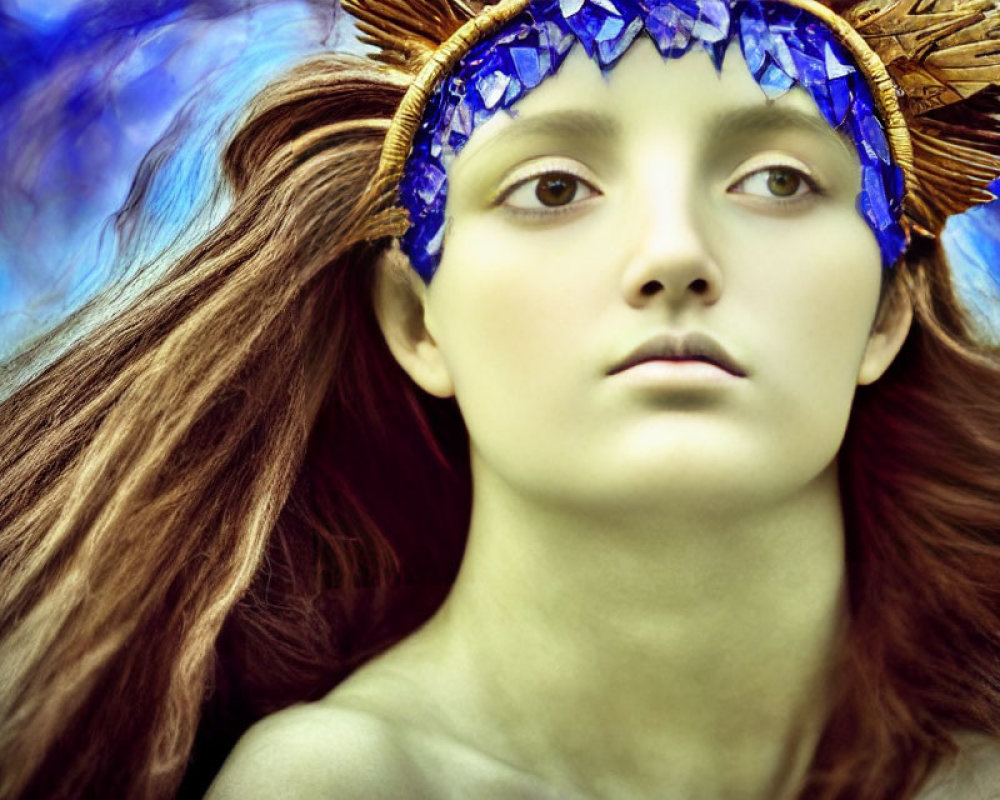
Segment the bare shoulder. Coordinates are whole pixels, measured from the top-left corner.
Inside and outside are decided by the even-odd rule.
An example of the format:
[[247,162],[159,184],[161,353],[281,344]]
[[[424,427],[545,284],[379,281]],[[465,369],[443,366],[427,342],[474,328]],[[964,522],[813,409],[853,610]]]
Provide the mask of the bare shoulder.
[[424,794],[406,753],[399,745],[390,728],[375,717],[318,703],[296,705],[265,718],[250,728],[239,741],[210,787],[205,800],[249,800],[286,797],[304,800],[335,797],[339,800],[378,800],[382,798],[419,797]]
[[931,779],[915,800],[1000,800],[1000,740],[980,734],[964,733],[955,737],[961,749],[957,757],[945,763]]

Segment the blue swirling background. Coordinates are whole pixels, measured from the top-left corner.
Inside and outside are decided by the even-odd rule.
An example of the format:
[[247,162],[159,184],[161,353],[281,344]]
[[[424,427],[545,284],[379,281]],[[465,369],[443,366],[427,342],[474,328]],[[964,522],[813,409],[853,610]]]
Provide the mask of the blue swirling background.
[[[0,0],[0,356],[78,307],[108,283],[140,265],[190,244],[224,213],[227,201],[218,179],[219,154],[248,100],[269,80],[301,58],[322,50],[366,52],[336,0]],[[961,293],[986,338],[1000,342],[1000,204],[1000,200],[951,219],[943,237],[955,269]],[[126,206],[132,187],[143,202]]]

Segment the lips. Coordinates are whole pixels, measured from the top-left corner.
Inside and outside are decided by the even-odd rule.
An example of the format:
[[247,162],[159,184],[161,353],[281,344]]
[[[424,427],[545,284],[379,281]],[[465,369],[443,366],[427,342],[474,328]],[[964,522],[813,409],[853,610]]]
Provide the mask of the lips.
[[712,364],[738,377],[745,377],[747,373],[730,355],[721,344],[707,334],[695,331],[680,335],[667,333],[655,336],[643,343],[608,371],[607,375],[614,375],[646,361],[702,361]]

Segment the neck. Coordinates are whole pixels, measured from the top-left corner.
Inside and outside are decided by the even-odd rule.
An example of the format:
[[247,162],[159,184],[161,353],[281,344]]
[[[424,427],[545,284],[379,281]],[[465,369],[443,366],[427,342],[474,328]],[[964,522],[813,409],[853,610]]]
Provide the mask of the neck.
[[472,735],[486,749],[555,783],[607,797],[656,796],[667,786],[680,798],[792,798],[814,751],[827,711],[829,673],[845,618],[843,522],[834,465],[794,496],[725,519],[701,512],[684,517],[667,510],[653,516],[610,519],[529,499],[479,475],[470,536],[460,575],[443,608],[420,635],[446,644],[444,670],[462,689],[459,702],[490,722]]

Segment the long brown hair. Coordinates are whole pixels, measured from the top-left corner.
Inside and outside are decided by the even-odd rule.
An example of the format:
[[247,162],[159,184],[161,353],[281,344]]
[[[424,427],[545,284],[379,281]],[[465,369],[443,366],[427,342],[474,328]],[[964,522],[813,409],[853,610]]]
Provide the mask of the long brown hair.
[[[389,195],[370,191],[387,125],[407,86],[405,75],[340,53],[305,63],[261,94],[226,152],[224,168],[235,198],[226,220],[132,304],[40,371],[35,366],[72,321],[33,344],[4,368],[17,386],[0,411],[0,798],[162,798],[202,791],[235,740],[255,719],[293,703],[318,699],[365,659],[402,637],[431,614],[445,595],[461,560],[471,496],[466,433],[455,404],[421,393],[392,360],[375,321],[371,300],[374,261],[405,221]],[[900,355],[880,381],[858,391],[841,457],[852,607],[851,633],[842,656],[837,700],[801,798],[905,800],[954,747],[953,731],[1000,732],[1000,355],[971,335],[938,243],[919,241],[887,287],[886,297],[908,296],[915,304],[914,324]]]

